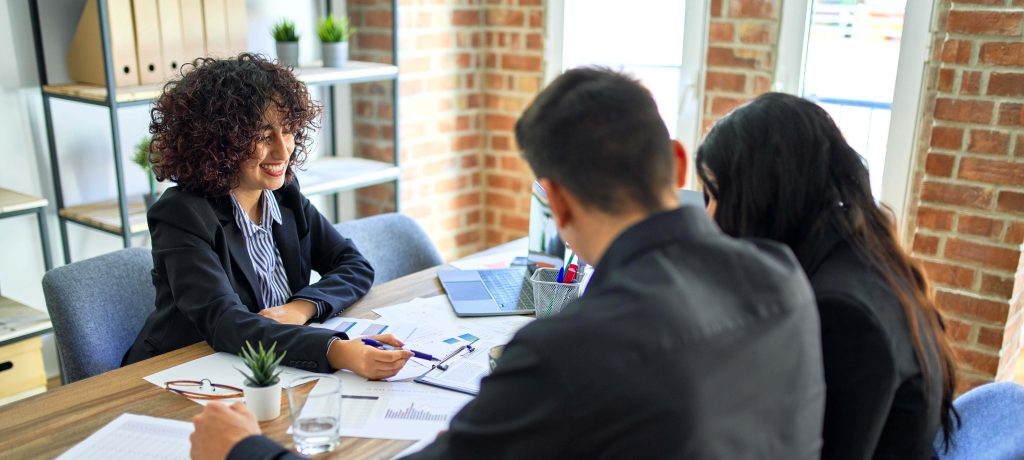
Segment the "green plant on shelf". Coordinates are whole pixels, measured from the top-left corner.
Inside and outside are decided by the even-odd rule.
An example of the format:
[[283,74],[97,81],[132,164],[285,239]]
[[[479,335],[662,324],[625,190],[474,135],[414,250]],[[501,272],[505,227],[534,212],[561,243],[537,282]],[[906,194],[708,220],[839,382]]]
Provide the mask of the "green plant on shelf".
[[252,387],[267,387],[276,384],[279,380],[279,376],[282,371],[277,368],[285,356],[287,352],[283,352],[278,356],[276,352],[276,342],[272,344],[269,349],[265,349],[262,342],[258,342],[258,349],[254,349],[250,342],[247,340],[239,355],[250,372],[249,374],[239,369],[239,371],[245,378],[245,383]]
[[141,167],[147,174],[150,194],[151,197],[155,197],[157,193],[156,190],[156,179],[151,166],[151,159],[152,155],[151,148],[151,136],[144,136],[135,147],[135,153],[133,159],[134,163]]
[[287,19],[282,19],[273,25],[271,33],[276,42],[298,42],[300,37],[296,29],[296,26],[294,21]]
[[337,17],[332,14],[318,21],[317,28],[318,35],[322,43],[332,43],[347,42],[354,33],[355,29],[351,25],[347,16]]

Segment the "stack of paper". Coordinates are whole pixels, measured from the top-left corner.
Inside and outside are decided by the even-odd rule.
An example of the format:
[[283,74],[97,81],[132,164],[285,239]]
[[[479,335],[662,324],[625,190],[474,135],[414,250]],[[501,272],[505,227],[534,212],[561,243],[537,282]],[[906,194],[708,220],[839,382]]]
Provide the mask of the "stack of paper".
[[134,460],[138,459],[171,460],[190,459],[190,444],[189,437],[193,430],[193,425],[187,422],[130,414],[123,414],[57,458],[64,460]]

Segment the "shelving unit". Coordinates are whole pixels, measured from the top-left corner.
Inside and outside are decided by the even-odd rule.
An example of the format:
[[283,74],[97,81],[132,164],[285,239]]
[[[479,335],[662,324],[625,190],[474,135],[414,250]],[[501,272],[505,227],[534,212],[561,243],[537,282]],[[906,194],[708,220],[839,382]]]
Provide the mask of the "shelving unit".
[[[98,16],[106,80],[106,86],[75,83],[56,84],[49,82],[41,33],[38,0],[29,0],[38,67],[42,89],[44,113],[65,263],[71,262],[67,231],[68,222],[122,237],[123,247],[131,247],[132,236],[147,234],[146,211],[141,196],[128,196],[125,191],[122,149],[119,140],[120,127],[117,112],[119,108],[151,104],[161,93],[164,84],[118,87],[113,86],[113,68],[110,46],[107,0],[97,0]],[[344,68],[327,68],[314,65],[300,67],[294,70],[297,77],[309,86],[327,86],[326,116],[332,155],[311,161],[295,173],[306,196],[333,194],[386,183],[394,183],[396,188],[396,211],[400,173],[398,146],[398,66],[369,62],[349,61]],[[59,156],[56,150],[51,103],[53,98],[109,108],[117,196],[101,202],[70,205],[64,202]],[[391,163],[358,158],[338,157],[339,149],[333,125],[335,120],[334,89],[336,85],[388,81],[392,83],[392,122],[395,127],[394,159]],[[397,62],[397,27],[393,26],[394,42],[393,61]],[[397,1],[392,1],[393,24],[397,24]],[[326,0],[324,7],[327,14],[331,14],[331,0]],[[336,221],[339,213],[334,205],[333,216]]]

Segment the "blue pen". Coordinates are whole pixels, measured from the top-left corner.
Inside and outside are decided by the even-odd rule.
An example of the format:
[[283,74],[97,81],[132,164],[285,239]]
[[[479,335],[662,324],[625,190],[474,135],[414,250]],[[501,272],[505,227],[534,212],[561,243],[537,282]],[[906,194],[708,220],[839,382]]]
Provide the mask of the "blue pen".
[[[370,346],[383,349],[396,350],[396,348],[373,339],[367,338],[362,338],[363,343]],[[440,360],[428,354],[413,350],[407,350],[413,353],[414,357],[430,361],[440,361]]]

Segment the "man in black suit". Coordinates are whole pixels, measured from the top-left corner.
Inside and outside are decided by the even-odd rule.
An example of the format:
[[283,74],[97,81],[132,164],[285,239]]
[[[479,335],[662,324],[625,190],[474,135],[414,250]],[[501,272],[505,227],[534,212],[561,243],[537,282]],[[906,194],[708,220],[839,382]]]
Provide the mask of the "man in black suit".
[[[494,372],[482,382],[480,394],[453,418],[449,430],[412,458],[721,458],[817,459],[820,453],[824,387],[815,299],[797,261],[783,245],[725,237],[699,207],[680,207],[675,187],[685,175],[685,152],[670,140],[650,92],[629,77],[607,70],[581,68],[564,73],[539,95],[515,126],[518,145],[546,191],[559,232],[582,259],[597,267],[584,295],[553,317],[536,321],[521,329],[507,346]],[[213,405],[194,419],[193,454],[245,458],[284,458],[293,455],[255,432],[244,408]]]

